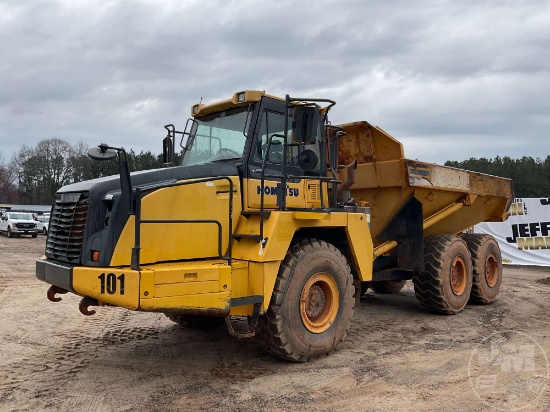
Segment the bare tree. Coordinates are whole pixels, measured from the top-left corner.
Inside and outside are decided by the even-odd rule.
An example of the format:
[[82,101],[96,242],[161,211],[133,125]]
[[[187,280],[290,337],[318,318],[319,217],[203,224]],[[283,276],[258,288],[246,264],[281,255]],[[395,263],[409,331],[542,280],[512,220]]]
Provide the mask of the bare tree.
[[17,177],[17,182],[22,203],[45,204],[51,203],[55,194],[60,187],[67,184],[91,178],[91,170],[90,161],[86,156],[87,146],[81,142],[73,146],[64,140],[55,138],[40,141],[35,147],[28,147],[24,145],[21,150],[12,157],[11,168]]
[[0,151],[0,203],[15,203],[17,200],[17,188],[14,182],[14,177],[11,169],[5,164],[4,159]]

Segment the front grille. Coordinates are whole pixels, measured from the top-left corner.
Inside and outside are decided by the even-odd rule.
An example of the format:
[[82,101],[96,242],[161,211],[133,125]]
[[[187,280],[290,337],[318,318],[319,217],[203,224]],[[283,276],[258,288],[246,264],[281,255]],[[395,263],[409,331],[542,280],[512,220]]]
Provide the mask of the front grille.
[[16,223],[15,226],[20,229],[31,229],[35,227],[36,226],[32,223]]
[[49,258],[71,263],[79,263],[82,247],[89,202],[89,195],[86,193],[62,193],[55,196],[48,232],[45,255]]

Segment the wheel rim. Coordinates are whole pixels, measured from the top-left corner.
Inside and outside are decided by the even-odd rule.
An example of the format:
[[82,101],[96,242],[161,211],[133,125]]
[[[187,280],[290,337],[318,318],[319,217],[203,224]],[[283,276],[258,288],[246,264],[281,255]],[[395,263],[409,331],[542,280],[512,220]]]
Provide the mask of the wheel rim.
[[300,313],[303,324],[311,333],[321,333],[329,329],[335,319],[338,312],[339,302],[339,293],[337,285],[334,279],[328,273],[317,273],[308,279],[302,290],[300,301]]
[[491,253],[486,259],[485,272],[485,278],[486,282],[489,287],[494,287],[498,280],[498,262],[495,254]]
[[450,280],[452,290],[454,294],[458,296],[462,295],[466,288],[467,281],[467,277],[466,264],[464,259],[460,256],[456,256],[453,260],[451,267]]

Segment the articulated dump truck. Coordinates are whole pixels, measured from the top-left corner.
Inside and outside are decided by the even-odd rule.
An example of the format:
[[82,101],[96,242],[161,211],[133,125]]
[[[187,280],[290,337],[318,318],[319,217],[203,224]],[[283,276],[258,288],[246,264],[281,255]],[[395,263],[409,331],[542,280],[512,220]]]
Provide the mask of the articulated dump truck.
[[[354,304],[369,288],[378,293],[397,293],[408,279],[413,281],[417,301],[427,310],[444,314],[458,314],[469,303],[490,304],[498,295],[502,279],[501,255],[497,242],[490,236],[464,233],[471,226],[482,221],[504,221],[513,193],[511,180],[405,159],[402,145],[383,130],[364,121],[335,126],[327,120],[334,102],[326,99],[280,98],[258,91],[243,91],[215,104],[195,104],[183,132],[168,124],[162,148],[166,168],[130,174],[124,149],[103,144],[89,150],[89,156],[97,160],[118,159],[120,174],[64,186],[54,197],[44,258],[36,262],[36,277],[51,285],[46,295],[53,303],[62,299],[57,295],[71,292],[82,297],[79,308],[84,315],[93,315],[95,306],[116,306],[137,311],[160,312],[181,325],[223,320],[233,337],[256,337],[261,346],[277,358],[301,362],[331,353],[344,339],[352,317]],[[181,146],[181,165],[173,165],[177,145]]]

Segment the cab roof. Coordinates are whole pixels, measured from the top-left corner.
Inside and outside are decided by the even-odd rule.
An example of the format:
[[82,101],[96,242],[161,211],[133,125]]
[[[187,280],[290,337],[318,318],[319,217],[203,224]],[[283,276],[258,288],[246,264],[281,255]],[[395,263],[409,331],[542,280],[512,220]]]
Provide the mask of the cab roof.
[[265,91],[249,90],[244,90],[236,93],[230,98],[207,104],[200,103],[196,104],[191,107],[191,115],[194,117],[202,117],[209,114],[222,111],[231,108],[245,106],[249,105],[251,103],[255,103],[261,100],[263,96],[285,102],[285,99],[267,94]]

